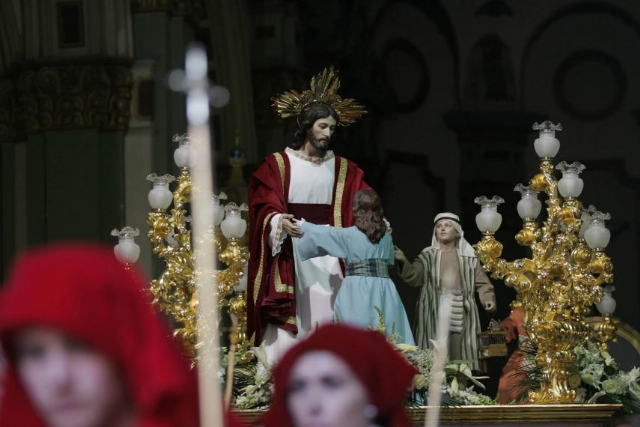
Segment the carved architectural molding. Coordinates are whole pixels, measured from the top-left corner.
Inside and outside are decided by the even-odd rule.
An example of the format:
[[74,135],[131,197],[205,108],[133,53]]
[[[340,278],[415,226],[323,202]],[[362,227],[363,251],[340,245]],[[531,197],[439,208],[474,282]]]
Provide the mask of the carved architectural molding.
[[0,140],[15,140],[28,133],[54,130],[90,128],[113,131],[125,131],[129,124],[133,81],[129,65],[121,63],[113,64],[93,62],[78,64],[48,64],[29,68],[13,79],[0,80],[0,136]]

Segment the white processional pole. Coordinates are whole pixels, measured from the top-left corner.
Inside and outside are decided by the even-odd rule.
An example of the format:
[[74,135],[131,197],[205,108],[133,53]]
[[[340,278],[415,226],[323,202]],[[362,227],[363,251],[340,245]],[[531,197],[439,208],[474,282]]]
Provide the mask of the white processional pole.
[[436,336],[434,360],[431,373],[431,380],[428,393],[428,405],[426,409],[424,427],[438,427],[442,393],[442,389],[445,379],[445,366],[448,350],[448,342],[451,301],[449,298],[440,298],[438,314],[436,326]]
[[223,401],[217,374],[219,370],[218,313],[216,294],[215,264],[216,256],[213,240],[207,235],[214,229],[213,216],[213,187],[212,158],[209,125],[210,112],[209,105],[208,58],[202,45],[194,44],[188,48],[185,63],[185,79],[187,98],[187,114],[190,142],[197,154],[197,160],[191,164],[192,185],[192,222],[196,272],[195,276],[198,299],[197,310],[198,364],[200,421],[202,427],[214,427],[223,426]]

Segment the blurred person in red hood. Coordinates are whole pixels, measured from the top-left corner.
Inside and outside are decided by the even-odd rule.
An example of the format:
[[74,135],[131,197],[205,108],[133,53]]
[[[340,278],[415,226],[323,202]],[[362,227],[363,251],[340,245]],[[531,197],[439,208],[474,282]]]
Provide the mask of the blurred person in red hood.
[[377,331],[339,324],[326,324],[289,350],[274,368],[274,393],[272,405],[261,420],[265,427],[369,427],[373,426],[394,427],[409,427],[410,423],[404,406],[407,395],[417,371],[389,342],[385,336]]
[[0,341],[7,357],[6,379],[0,407],[0,427],[197,427],[199,423],[197,378],[188,361],[171,337],[171,332],[163,318],[153,310],[145,292],[146,278],[138,272],[125,269],[109,248],[90,243],[63,243],[33,249],[18,257],[0,294]]

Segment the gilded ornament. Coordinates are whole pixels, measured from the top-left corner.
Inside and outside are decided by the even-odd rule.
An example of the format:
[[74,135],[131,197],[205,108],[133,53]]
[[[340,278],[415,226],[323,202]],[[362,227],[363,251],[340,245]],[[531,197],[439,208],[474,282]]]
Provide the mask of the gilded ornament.
[[310,88],[301,93],[295,90],[286,91],[271,99],[278,115],[283,118],[293,117],[297,117],[302,113],[310,106],[315,103],[321,103],[329,106],[334,109],[340,118],[339,123],[340,126],[348,126],[356,121],[363,115],[367,113],[364,106],[359,104],[352,98],[343,99],[336,93],[340,86],[340,81],[338,75],[338,71],[331,66],[312,78],[310,82]]
[[[577,173],[569,177],[569,181],[563,183],[562,191],[570,196],[563,198],[559,193],[558,179],[553,175],[554,169],[552,159],[559,145],[554,133],[562,127],[549,122],[533,126],[541,132],[536,149],[540,157],[540,172],[531,179],[529,186],[531,190],[544,192],[547,197],[547,218],[540,227],[523,212],[523,227],[516,236],[516,241],[521,245],[531,247],[531,257],[510,262],[500,258],[501,248],[492,231],[487,231],[475,246],[478,257],[493,278],[503,279],[504,283],[517,291],[517,301],[523,308],[527,331],[531,340],[537,347],[537,362],[542,372],[543,381],[540,389],[529,393],[529,402],[534,403],[572,403],[575,397],[575,355],[572,349],[590,339],[597,340],[602,347],[612,336],[613,322],[604,322],[596,329],[589,327],[584,320],[592,305],[597,304],[602,297],[602,285],[613,282],[611,259],[603,253],[603,248],[590,248],[585,241],[585,233],[595,226],[601,227],[591,233],[603,241],[608,241],[608,235],[601,223],[609,216],[596,211],[592,206],[585,210],[575,195],[581,191],[581,180],[577,181]],[[579,172],[585,167],[577,163],[571,165],[564,163],[558,168],[564,172],[568,169]],[[527,189],[520,185],[520,190]],[[601,224],[593,225],[594,221]]]
[[[196,351],[203,343],[197,341],[196,327],[198,323],[198,294],[195,287],[196,279],[195,260],[197,255],[192,248],[192,237],[189,224],[191,220],[186,207],[191,201],[192,193],[198,190],[192,184],[189,166],[182,166],[177,179],[170,175],[158,176],[152,173],[147,178],[155,184],[149,201],[160,206],[148,214],[147,223],[149,227],[148,237],[157,256],[165,262],[165,268],[159,278],[151,281],[149,290],[153,297],[153,303],[163,312],[171,317],[174,322],[174,335],[195,363]],[[220,310],[228,306],[230,314],[237,320],[237,326],[232,333],[232,339],[244,346],[248,346],[245,335],[246,325],[246,309],[245,292],[235,289],[244,275],[245,268],[249,255],[246,247],[240,244],[240,238],[231,237],[226,240],[226,247],[222,251],[224,238],[221,234],[219,228],[215,227],[203,237],[213,241],[220,261],[228,267],[225,269],[200,273],[214,275],[217,288],[216,298]],[[223,218],[216,222],[215,217],[224,214],[220,201],[227,198],[223,192],[212,200],[214,207],[214,223],[218,226]],[[175,135],[172,141],[189,146],[188,135]],[[169,184],[178,181],[173,191],[169,191]],[[246,205],[238,207],[231,203],[227,206],[246,210]],[[206,328],[215,327],[212,325],[199,325]]]

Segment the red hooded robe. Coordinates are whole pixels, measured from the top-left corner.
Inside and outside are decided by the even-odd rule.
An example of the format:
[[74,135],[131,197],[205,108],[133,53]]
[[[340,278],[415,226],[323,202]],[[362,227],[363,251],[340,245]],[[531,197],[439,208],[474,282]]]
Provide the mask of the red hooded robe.
[[199,423],[197,381],[195,372],[189,369],[189,363],[171,337],[169,329],[162,318],[152,309],[144,289],[147,281],[134,272],[126,270],[113,254],[112,249],[90,244],[66,243],[33,250],[18,258],[0,294],[0,339],[8,357],[8,369],[0,406],[0,427],[40,427],[45,425],[29,402],[16,376],[11,355],[11,334],[25,327],[37,325],[56,329],[88,345],[114,361],[123,374],[136,408],[136,427],[197,427]]
[[340,324],[327,324],[320,327],[307,338],[294,346],[283,356],[274,369],[274,393],[271,406],[261,419],[265,427],[294,427],[287,405],[287,400],[290,374],[295,364],[302,355],[314,351],[329,351],[344,361],[352,370],[368,391],[370,401],[377,409],[376,422],[387,427],[409,427],[411,423],[405,410],[405,401],[417,370],[390,343],[384,335],[377,331]]

